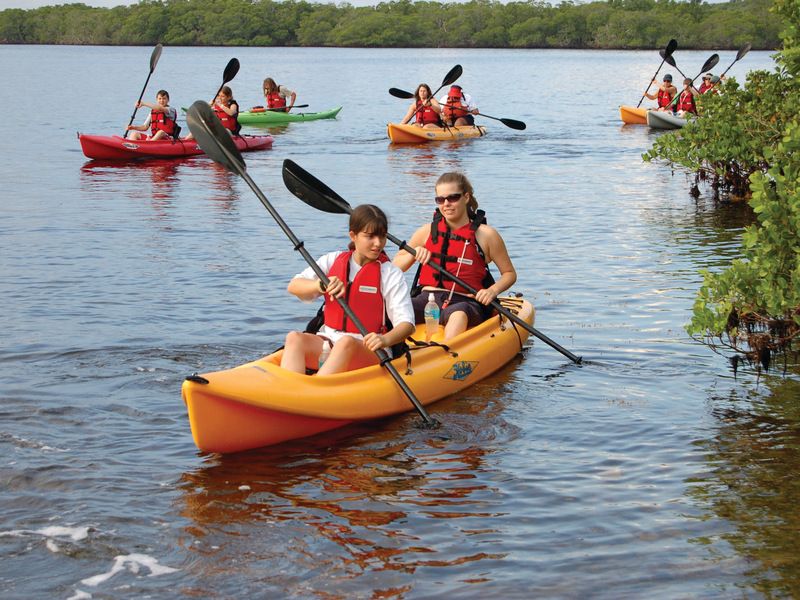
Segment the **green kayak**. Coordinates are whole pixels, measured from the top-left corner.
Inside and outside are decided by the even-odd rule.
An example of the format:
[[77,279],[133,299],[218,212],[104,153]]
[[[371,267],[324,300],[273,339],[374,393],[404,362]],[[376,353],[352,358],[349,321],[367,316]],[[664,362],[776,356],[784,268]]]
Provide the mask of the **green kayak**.
[[271,110],[253,111],[243,111],[239,113],[238,118],[239,122],[244,125],[249,124],[277,125],[291,122],[308,121],[323,119],[330,119],[335,118],[342,108],[341,106],[336,108],[325,111],[304,113],[300,112],[284,112]]

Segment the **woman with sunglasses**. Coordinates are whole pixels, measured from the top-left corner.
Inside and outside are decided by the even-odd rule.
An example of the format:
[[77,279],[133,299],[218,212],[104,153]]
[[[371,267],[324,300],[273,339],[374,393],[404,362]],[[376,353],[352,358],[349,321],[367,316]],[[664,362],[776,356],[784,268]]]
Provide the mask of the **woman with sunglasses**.
[[[278,85],[273,78],[267,77],[263,82],[263,91],[267,109],[286,112],[290,112],[295,103],[296,97],[296,93],[283,85]],[[289,103],[287,104],[287,98]]]
[[[310,266],[290,281],[288,291],[306,303],[324,295],[325,302],[319,318],[325,322],[321,326],[313,320],[304,332],[294,331],[287,335],[280,367],[299,373],[319,368],[317,375],[327,375],[376,364],[380,361],[374,351],[381,349],[391,350],[393,346],[400,344],[414,331],[412,306],[403,274],[388,258],[383,250],[387,241],[388,221],[382,210],[376,206],[367,204],[355,207],[350,215],[349,228],[350,244],[348,250],[331,252],[318,259],[317,263],[330,280],[325,288]],[[346,315],[335,298],[344,299],[368,331],[364,337]]]
[[[501,235],[486,223],[483,210],[479,210],[471,183],[463,173],[451,172],[443,174],[437,181],[435,201],[437,205],[432,221],[419,228],[407,243],[416,251],[416,257],[401,249],[392,261],[405,272],[416,260],[420,265],[412,291],[416,323],[424,322],[424,307],[431,291],[441,309],[441,322],[445,325],[444,340],[450,339],[489,318],[491,310],[488,306],[497,296],[511,287],[516,282],[516,273]],[[431,260],[478,291],[474,295],[430,266]],[[495,281],[487,268],[489,263],[494,263],[500,272],[500,279]]]

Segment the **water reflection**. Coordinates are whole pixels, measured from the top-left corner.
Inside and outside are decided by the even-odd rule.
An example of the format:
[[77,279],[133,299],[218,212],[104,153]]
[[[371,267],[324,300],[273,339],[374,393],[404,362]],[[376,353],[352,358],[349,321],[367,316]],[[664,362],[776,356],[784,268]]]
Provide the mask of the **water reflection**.
[[706,505],[711,514],[703,517],[720,519],[729,525],[713,538],[693,539],[696,544],[707,545],[715,559],[723,559],[723,541],[730,545],[734,552],[747,559],[750,568],[746,574],[752,587],[768,597],[798,597],[800,590],[797,574],[800,570],[800,556],[797,552],[797,533],[800,529],[800,514],[797,509],[800,492],[800,426],[800,380],[784,380],[779,377],[770,377],[763,383],[771,392],[766,396],[755,390],[746,397],[740,390],[732,391],[730,398],[713,398],[717,407],[712,412],[719,422],[718,432],[711,438],[697,443],[706,450],[710,472],[703,478],[692,482],[689,493]]
[[370,589],[381,589],[384,597],[398,597],[411,589],[413,573],[424,567],[448,567],[503,557],[488,551],[487,539],[497,540],[501,532],[493,525],[498,503],[498,466],[495,451],[519,432],[503,420],[504,397],[513,387],[514,365],[472,388],[472,396],[437,404],[437,416],[445,425],[436,433],[414,427],[415,415],[361,425],[274,447],[237,455],[209,457],[205,465],[181,476],[180,512],[193,523],[187,529],[189,547],[199,555],[197,569],[225,569],[254,548],[269,549],[262,559],[291,566],[299,581],[290,576],[279,584],[285,593],[302,582],[305,590],[323,588],[334,597],[348,597],[348,585],[358,586],[353,579],[368,572]]

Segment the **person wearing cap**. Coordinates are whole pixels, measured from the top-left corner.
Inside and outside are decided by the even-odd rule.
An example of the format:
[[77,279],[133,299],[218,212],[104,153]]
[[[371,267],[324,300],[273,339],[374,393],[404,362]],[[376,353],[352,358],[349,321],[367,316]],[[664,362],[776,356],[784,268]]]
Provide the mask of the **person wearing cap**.
[[470,126],[474,125],[474,115],[480,114],[478,109],[470,95],[464,93],[462,87],[457,85],[452,85],[447,95],[442,97],[439,102],[442,107],[442,116],[444,123],[448,126]]
[[[674,98],[678,92],[677,88],[672,83],[672,75],[668,73],[664,75],[662,83],[655,94],[650,94],[649,91],[645,92],[646,97],[652,100],[657,100],[658,106],[657,110],[664,111],[672,111],[672,103]],[[656,83],[656,79],[652,79],[651,84]]]
[[681,92],[677,100],[677,115],[683,117],[687,117],[691,114],[697,114],[697,109],[695,100],[695,96],[700,95],[693,85],[693,80],[689,78],[685,78],[683,82],[684,89]]
[[[713,86],[712,79],[714,76],[710,72],[703,75],[703,80],[698,90],[700,94],[704,94],[710,90]],[[719,79],[717,76],[717,82]]]

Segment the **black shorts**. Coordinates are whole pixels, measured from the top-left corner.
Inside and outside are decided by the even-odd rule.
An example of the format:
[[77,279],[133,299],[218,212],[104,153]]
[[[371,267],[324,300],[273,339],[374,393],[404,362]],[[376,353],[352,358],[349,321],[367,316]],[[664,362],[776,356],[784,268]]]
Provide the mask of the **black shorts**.
[[436,301],[441,310],[440,323],[445,326],[453,312],[462,312],[466,313],[468,320],[467,328],[476,326],[489,318],[493,312],[493,307],[480,304],[474,299],[454,293],[448,307],[442,308],[449,295],[447,291],[423,291],[412,299],[415,316],[415,322],[419,324],[424,323],[424,307],[427,303],[429,294],[433,293]]

